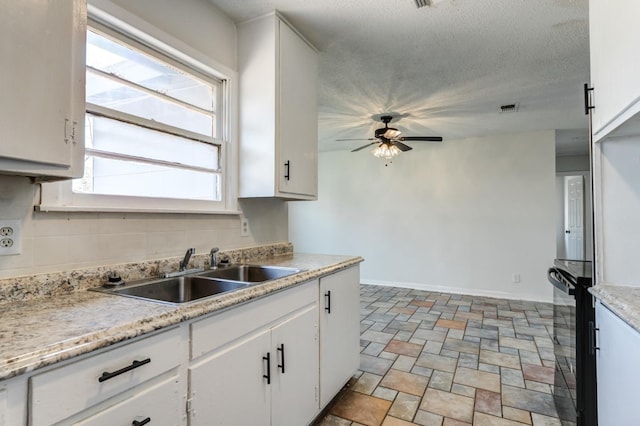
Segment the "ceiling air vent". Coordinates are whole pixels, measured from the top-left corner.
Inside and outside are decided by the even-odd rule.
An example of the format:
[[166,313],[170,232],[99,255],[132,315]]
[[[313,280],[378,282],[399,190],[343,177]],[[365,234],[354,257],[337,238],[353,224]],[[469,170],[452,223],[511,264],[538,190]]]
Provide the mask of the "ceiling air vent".
[[517,103],[513,103],[515,104],[508,104],[500,106],[500,113],[512,113],[517,112],[519,108],[519,104]]
[[417,8],[421,8],[427,6],[431,6],[432,2],[432,0],[415,0],[415,1]]

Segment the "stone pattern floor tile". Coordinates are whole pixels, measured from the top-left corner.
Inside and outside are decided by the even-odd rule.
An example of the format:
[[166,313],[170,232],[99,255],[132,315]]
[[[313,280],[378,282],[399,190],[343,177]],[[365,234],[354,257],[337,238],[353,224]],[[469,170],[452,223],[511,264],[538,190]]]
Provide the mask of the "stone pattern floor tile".
[[434,413],[457,420],[468,422],[472,422],[473,416],[474,400],[470,398],[448,392],[441,391],[436,389],[427,389],[424,395],[420,408],[421,410]]
[[365,395],[358,392],[349,392],[342,396],[338,403],[330,410],[330,414],[369,426],[380,426],[384,420],[392,402],[381,399]]
[[315,425],[330,426],[466,426],[551,426],[560,425],[551,394],[554,366],[553,344],[551,338],[553,323],[551,304],[441,293],[391,287],[361,285],[361,364],[351,386],[344,389],[324,417],[316,420]]
[[385,387],[397,390],[406,393],[418,396],[422,396],[427,386],[429,379],[423,376],[418,375],[397,370],[391,369],[382,380],[380,384]]

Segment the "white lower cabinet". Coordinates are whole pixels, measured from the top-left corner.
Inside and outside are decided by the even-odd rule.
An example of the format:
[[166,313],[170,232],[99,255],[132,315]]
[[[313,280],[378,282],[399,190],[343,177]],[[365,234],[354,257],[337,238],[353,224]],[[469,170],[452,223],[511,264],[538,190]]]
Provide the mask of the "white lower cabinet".
[[262,357],[270,351],[270,334],[267,330],[236,342],[229,347],[217,352],[202,362],[189,369],[190,398],[189,421],[190,426],[238,425],[270,425],[270,401],[267,382],[262,378],[266,371]]
[[359,266],[354,266],[333,274],[290,287],[261,298],[145,336],[72,359],[37,371],[0,382],[0,426],[29,425],[141,425],[238,426],[299,426],[311,423],[352,376],[359,366]]
[[27,410],[27,380],[24,376],[20,376],[0,382],[0,426],[9,426],[26,424]]
[[182,404],[176,403],[182,400],[180,393],[181,389],[180,381],[176,378],[170,378],[157,384],[146,387],[141,392],[136,392],[133,396],[118,403],[74,424],[80,426],[100,426],[129,425],[138,426],[147,425],[151,426],[160,425],[180,425],[183,413]]
[[638,364],[638,354],[640,354],[640,334],[598,301],[596,305],[596,319],[598,330],[597,345],[599,349],[596,354],[597,370],[598,424],[605,426],[617,426],[640,425],[640,411],[638,407],[640,399],[637,389],[640,382],[640,364]]
[[[180,386],[179,366],[185,362],[186,354],[180,328],[175,328],[80,359],[65,363],[57,367],[32,376],[29,380],[29,424],[33,426],[59,424],[86,424],[86,418],[105,418],[100,414],[108,411],[110,418],[127,417],[135,411],[136,415],[151,416],[161,418],[169,412],[174,413],[173,417],[165,417],[161,424],[168,425],[179,424],[181,415],[184,411],[181,399],[173,386]],[[128,403],[121,403],[134,397],[138,398],[141,394],[145,394],[144,401],[148,406],[154,397],[161,397],[156,403],[139,413]],[[157,390],[157,383],[164,379],[172,384]],[[171,391],[173,397],[165,396],[166,391]],[[153,411],[162,406],[163,411]],[[135,420],[130,419],[128,425]]]
[[317,339],[318,319],[317,296],[318,281],[314,280],[283,292],[275,294],[241,307],[195,322],[192,326],[192,353],[196,355],[212,350],[193,362],[189,370],[189,418],[191,426],[234,425],[261,425],[298,426],[310,423],[319,410],[317,395],[318,381],[318,346]]
[[[318,328],[318,312],[316,303],[272,329],[271,347],[275,349],[275,358],[272,365],[272,385],[271,389],[272,399],[272,425],[301,425],[309,423],[319,410],[318,399],[318,374],[319,368],[317,332]],[[275,375],[273,370],[275,365]]]
[[360,312],[359,307],[360,294],[359,289],[359,267],[352,267],[345,270],[320,278],[320,298],[321,302],[320,323],[320,404],[323,408],[329,403],[356,371],[359,367]]

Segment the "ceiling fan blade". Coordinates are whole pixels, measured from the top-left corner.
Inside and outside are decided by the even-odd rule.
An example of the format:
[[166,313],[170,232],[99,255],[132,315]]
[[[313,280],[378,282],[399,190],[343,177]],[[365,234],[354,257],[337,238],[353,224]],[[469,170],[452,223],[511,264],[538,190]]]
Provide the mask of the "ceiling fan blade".
[[403,141],[426,141],[439,142],[443,141],[443,138],[438,136],[405,136],[407,137],[402,137],[398,138],[398,140]]
[[409,151],[413,148],[409,146],[402,143],[397,140],[393,140],[395,141],[390,142],[394,145],[403,152]]
[[374,144],[379,143],[377,142],[372,142],[367,144],[352,150],[350,151],[352,152],[356,152],[366,148]]
[[384,133],[383,137],[384,137],[387,139],[394,139],[399,137],[402,132],[395,129],[390,128]]
[[373,138],[352,138],[348,139],[336,139],[336,141],[350,141],[367,140],[371,141],[376,140]]

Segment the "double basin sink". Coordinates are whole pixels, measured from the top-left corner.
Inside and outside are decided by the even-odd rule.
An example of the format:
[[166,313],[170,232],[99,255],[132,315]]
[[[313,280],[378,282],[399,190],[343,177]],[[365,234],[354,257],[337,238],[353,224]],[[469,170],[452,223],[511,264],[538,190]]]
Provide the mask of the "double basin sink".
[[202,272],[167,278],[146,279],[116,287],[102,287],[94,290],[107,293],[172,304],[180,304],[194,301],[245,288],[255,284],[273,280],[296,274],[303,270],[286,267],[251,265],[242,264],[223,267]]

